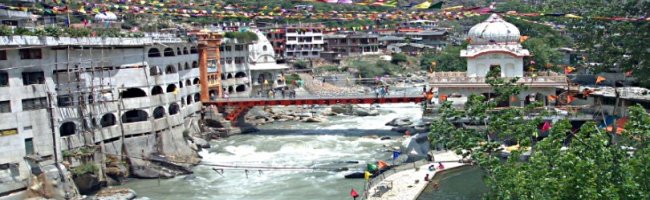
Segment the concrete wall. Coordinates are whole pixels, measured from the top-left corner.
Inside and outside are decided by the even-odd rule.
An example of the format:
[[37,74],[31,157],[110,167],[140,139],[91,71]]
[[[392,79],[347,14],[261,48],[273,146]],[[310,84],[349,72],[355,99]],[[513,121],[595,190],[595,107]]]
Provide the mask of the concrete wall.
[[501,77],[523,77],[523,58],[510,55],[502,53],[494,53],[490,54],[480,55],[476,57],[467,59],[467,77],[484,77],[490,71],[490,66],[495,65],[499,65],[501,68]]

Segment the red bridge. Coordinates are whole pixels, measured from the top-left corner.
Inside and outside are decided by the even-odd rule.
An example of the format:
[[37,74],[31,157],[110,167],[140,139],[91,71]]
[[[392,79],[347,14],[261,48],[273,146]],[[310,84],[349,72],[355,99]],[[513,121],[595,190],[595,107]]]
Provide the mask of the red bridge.
[[426,100],[425,96],[421,95],[414,95],[410,96],[404,95],[406,96],[389,96],[385,97],[367,96],[360,96],[354,97],[350,96],[336,97],[314,97],[292,98],[241,98],[219,99],[215,101],[209,101],[203,102],[203,105],[214,105],[220,108],[230,107],[235,109],[227,114],[226,120],[235,121],[238,117],[252,107],[257,106],[277,106],[300,105],[323,105],[346,104],[375,104],[398,103],[419,103]]

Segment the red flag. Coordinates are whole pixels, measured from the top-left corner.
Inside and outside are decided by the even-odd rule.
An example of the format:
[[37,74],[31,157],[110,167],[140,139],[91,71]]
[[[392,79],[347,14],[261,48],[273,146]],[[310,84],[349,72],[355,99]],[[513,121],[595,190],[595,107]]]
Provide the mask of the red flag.
[[545,132],[546,131],[550,130],[551,126],[550,122],[546,121],[545,121],[542,127],[541,131]]
[[353,188],[352,187],[350,194],[353,198],[355,198],[359,197],[359,195],[355,189]]
[[571,96],[567,96],[567,104],[569,104],[575,100],[575,97]]
[[631,77],[632,76],[632,72],[634,71],[630,70],[626,72],[625,75],[627,77]]

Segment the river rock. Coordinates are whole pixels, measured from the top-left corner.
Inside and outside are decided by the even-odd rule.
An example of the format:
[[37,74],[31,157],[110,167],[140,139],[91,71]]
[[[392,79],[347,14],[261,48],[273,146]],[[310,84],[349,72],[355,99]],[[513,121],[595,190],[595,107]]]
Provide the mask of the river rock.
[[128,188],[105,188],[96,194],[95,199],[98,200],[130,200],[135,199],[137,195],[136,195],[135,191],[132,190]]
[[378,116],[380,114],[378,110],[374,109],[370,109],[369,113],[368,111],[368,116]]
[[360,116],[369,116],[369,111],[368,109],[360,108],[355,108],[353,113],[355,114],[353,115]]
[[311,123],[322,122],[326,120],[324,118],[316,117],[309,117],[307,118],[306,118],[302,121],[309,123]]
[[210,148],[210,146],[209,142],[201,138],[195,137],[191,137],[192,142],[198,146],[198,147],[205,148]]
[[78,189],[81,194],[88,194],[100,188],[98,175],[92,174],[82,174],[80,175],[75,175],[73,179]]
[[407,126],[413,124],[413,122],[408,118],[396,118],[392,120],[385,124],[387,126]]
[[352,106],[350,105],[333,105],[332,107],[331,105],[331,110],[333,113],[340,114],[346,114],[351,113],[352,109]]

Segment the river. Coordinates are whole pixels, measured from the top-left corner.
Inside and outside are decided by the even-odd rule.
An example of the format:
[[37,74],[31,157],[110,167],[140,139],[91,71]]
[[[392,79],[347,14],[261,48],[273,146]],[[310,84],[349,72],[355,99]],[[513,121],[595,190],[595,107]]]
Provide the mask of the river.
[[[160,180],[142,180],[132,179],[124,185],[135,190],[139,196],[157,200],[200,199],[244,199],[251,200],[262,199],[266,200],[285,199],[312,199],[316,200],[349,199],[350,190],[353,188],[361,193],[364,187],[364,179],[345,179],[344,175],[351,172],[337,172],[324,170],[280,169],[251,170],[247,173],[242,169],[224,169],[223,174],[215,173],[213,164],[227,165],[276,167],[283,168],[333,168],[348,167],[352,171],[361,170],[368,161],[385,160],[390,163],[392,154],[387,146],[399,146],[401,135],[392,131],[385,123],[397,117],[409,117],[415,121],[420,119],[422,112],[419,104],[392,104],[379,107],[381,115],[364,117],[339,116],[329,117],[327,122],[319,123],[278,122],[257,127],[261,130],[257,133],[238,135],[211,142],[212,148],[201,152],[203,159],[202,164],[194,168],[193,178],[185,176]],[[392,136],[391,140],[380,140],[369,135]],[[359,161],[359,164],[347,164],[343,161]]]

